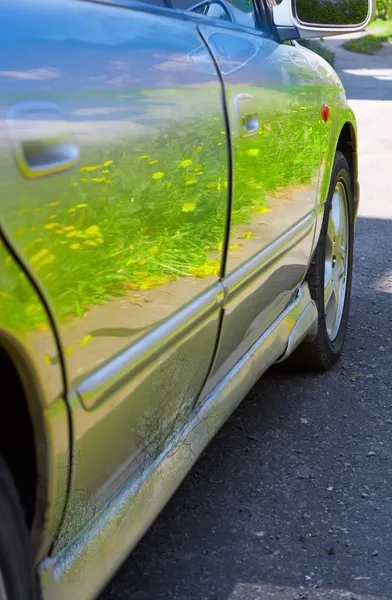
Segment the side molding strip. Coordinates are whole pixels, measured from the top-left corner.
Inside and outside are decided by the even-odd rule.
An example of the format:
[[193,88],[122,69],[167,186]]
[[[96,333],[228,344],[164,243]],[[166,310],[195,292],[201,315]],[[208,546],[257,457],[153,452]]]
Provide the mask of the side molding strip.
[[172,437],[165,449],[149,467],[138,472],[127,481],[110,500],[103,510],[98,512],[88,526],[53,558],[52,568],[46,563],[41,578],[44,598],[52,598],[54,586],[58,591],[57,597],[66,600],[76,600],[97,595],[105,583],[114,573],[122,562],[125,555],[135,546],[179,485],[207,445],[264,371],[284,353],[291,333],[312,299],[306,283],[301,286],[295,299],[290,305],[205,399],[185,428]]

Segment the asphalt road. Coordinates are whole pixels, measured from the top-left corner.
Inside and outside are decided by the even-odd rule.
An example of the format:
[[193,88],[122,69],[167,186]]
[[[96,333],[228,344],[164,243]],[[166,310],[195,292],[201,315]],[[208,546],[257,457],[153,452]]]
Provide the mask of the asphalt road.
[[356,255],[351,317],[343,359],[332,372],[321,376],[288,376],[269,374],[262,378],[208,448],[155,524],[125,563],[99,600],[298,600],[392,598],[392,254],[392,49],[377,57],[360,56],[339,50],[337,66],[359,120],[362,199],[357,229]]

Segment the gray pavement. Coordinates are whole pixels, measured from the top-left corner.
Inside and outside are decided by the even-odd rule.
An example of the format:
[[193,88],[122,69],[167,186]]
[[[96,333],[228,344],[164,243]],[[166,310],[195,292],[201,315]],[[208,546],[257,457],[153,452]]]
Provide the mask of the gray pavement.
[[359,120],[362,199],[357,229],[356,257],[350,326],[343,359],[332,372],[321,376],[302,376],[267,374],[255,387],[203,455],[165,510],[101,596],[100,600],[312,600],[377,600],[392,598],[392,185],[392,48],[375,57],[350,54],[337,47],[340,41],[330,40],[337,53],[337,67]]

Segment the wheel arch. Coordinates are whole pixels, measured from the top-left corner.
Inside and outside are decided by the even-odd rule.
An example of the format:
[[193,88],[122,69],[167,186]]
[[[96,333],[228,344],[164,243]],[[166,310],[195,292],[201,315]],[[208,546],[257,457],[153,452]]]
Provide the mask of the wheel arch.
[[2,414],[0,426],[0,452],[12,474],[32,537],[33,546],[36,551],[39,544],[40,533],[45,521],[46,503],[48,488],[49,461],[47,436],[42,408],[42,397],[39,382],[34,368],[21,343],[14,336],[4,329],[0,329],[0,373],[3,389],[7,390],[6,398],[8,403],[2,407]]
[[360,193],[358,177],[358,165],[357,142],[357,133],[354,124],[350,121],[346,121],[341,128],[336,149],[342,152],[346,159],[350,168],[352,188],[355,204],[355,215],[357,215],[358,210]]
[[[42,299],[37,286],[8,244],[0,239],[0,279],[5,282],[0,295],[0,374],[2,386],[0,428],[0,454],[7,464],[15,483],[30,532],[33,552],[37,562],[49,553],[62,518],[69,484],[71,443],[70,414],[65,394],[65,384],[59,357],[59,347],[46,306]],[[26,309],[32,305],[39,314],[40,329],[26,319]]]

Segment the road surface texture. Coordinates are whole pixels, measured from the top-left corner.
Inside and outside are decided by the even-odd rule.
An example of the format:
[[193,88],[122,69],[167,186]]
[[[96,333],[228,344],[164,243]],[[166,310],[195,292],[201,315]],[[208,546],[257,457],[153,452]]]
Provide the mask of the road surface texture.
[[358,116],[360,136],[360,171],[362,195],[358,224],[351,318],[343,359],[330,373],[319,376],[301,376],[268,374],[260,380],[202,456],[162,514],[101,596],[100,600],[326,600],[392,600],[392,196],[392,45],[377,56],[367,56],[345,52],[337,39],[327,42],[337,53],[337,69],[347,89],[347,95]]

